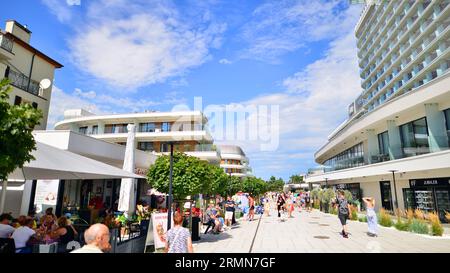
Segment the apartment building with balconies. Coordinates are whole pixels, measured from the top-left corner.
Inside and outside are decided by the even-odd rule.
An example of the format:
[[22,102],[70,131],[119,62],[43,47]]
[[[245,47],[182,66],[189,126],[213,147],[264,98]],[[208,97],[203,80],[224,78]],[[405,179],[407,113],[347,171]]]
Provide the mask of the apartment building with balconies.
[[242,177],[253,176],[251,167],[249,165],[249,160],[244,152],[241,147],[234,145],[219,145],[218,150],[220,151],[220,155],[221,159],[220,166],[226,173],[233,176]]
[[362,92],[348,108],[348,119],[334,130],[329,136],[327,141],[315,154],[315,161],[324,166],[323,173],[308,176],[306,181],[312,183],[326,183],[330,186],[352,190],[355,197],[372,196],[376,198],[377,208],[394,209],[420,208],[426,211],[437,211],[443,221],[445,212],[450,210],[450,39],[450,0],[434,1],[404,1],[382,1],[378,4],[367,4],[355,29],[357,42]]
[[211,163],[219,165],[220,160],[220,156],[213,143],[213,139],[206,125],[207,121],[206,117],[199,111],[171,112],[160,112],[150,111],[142,113],[117,114],[109,115],[97,115],[82,109],[72,109],[64,111],[64,120],[55,124],[55,130],[69,130],[109,142],[125,145],[127,138],[127,125],[131,123],[135,124],[136,132],[136,147],[141,150],[158,154],[166,154],[170,152],[170,143],[174,143],[174,150],[209,161]]
[[46,89],[42,89],[39,83],[44,79],[48,79],[53,82],[55,69],[62,68],[62,65],[37,49],[30,44],[31,32],[28,28],[13,20],[7,20],[5,30],[0,30],[0,78],[9,78],[10,84],[13,88],[9,98],[10,103],[16,105],[27,103],[43,111],[43,117],[36,129],[46,129],[52,89],[52,86]]

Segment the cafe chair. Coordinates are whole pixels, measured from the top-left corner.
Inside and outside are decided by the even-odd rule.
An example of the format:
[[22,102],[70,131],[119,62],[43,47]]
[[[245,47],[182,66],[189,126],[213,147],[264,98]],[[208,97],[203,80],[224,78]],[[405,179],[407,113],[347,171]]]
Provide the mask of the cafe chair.
[[9,253],[15,253],[16,251],[14,239],[10,238],[0,238],[0,253],[4,254]]

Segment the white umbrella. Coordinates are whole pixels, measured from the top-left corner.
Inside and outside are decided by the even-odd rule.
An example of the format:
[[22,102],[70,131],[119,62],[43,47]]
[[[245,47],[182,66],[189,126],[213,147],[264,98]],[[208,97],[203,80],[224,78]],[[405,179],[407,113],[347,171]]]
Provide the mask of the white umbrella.
[[[120,190],[120,194],[118,208],[119,211],[123,211],[127,215],[131,215],[135,212],[136,180],[132,178],[123,178],[121,182]],[[133,171],[135,166],[135,124],[128,124],[127,128],[128,132],[126,148],[124,161],[123,170],[128,171]]]
[[[62,150],[36,141],[36,150],[31,152],[35,159],[25,164],[22,168],[18,168],[8,176],[8,180],[18,180],[23,181],[27,180],[48,179],[110,179],[127,177],[128,178],[144,178],[131,172],[125,171],[107,164],[67,151]],[[2,187],[2,196],[0,204],[0,212],[3,211],[8,181],[4,180]]]

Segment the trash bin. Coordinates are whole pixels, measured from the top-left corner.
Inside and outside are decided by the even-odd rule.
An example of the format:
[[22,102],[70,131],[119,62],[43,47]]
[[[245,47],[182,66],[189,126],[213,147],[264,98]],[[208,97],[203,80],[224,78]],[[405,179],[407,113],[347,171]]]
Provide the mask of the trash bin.
[[200,217],[192,217],[192,236],[191,234],[192,241],[196,241],[200,240],[199,231]]

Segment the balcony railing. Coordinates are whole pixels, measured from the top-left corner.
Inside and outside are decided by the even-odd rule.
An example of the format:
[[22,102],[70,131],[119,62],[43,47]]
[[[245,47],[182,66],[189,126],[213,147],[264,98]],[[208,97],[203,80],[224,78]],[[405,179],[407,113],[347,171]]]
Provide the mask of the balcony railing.
[[33,80],[30,81],[29,77],[19,72],[13,71],[15,70],[10,70],[8,74],[8,78],[10,79],[12,85],[25,91],[35,95],[39,97],[39,92],[40,86],[39,88],[39,83]]
[[8,38],[4,35],[0,33],[0,47],[4,49],[9,52],[12,52],[13,45],[13,41],[12,40]]

